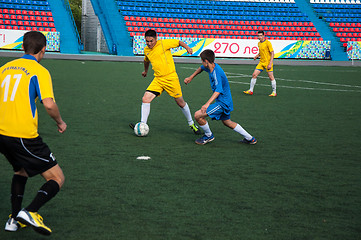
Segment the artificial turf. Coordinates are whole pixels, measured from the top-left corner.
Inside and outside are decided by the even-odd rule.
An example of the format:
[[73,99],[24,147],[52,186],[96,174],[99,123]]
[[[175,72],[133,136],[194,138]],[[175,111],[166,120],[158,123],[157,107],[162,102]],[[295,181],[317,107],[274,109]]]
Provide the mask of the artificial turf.
[[[258,139],[258,143],[252,146],[239,143],[241,136],[216,121],[208,121],[216,139],[203,147],[193,143],[197,137],[191,132],[181,111],[170,97],[165,92],[151,104],[151,113],[149,119],[150,133],[146,138],[136,137],[127,124],[140,121],[141,96],[152,79],[151,71],[146,79],[142,78],[143,63],[54,60],[44,59],[42,63],[52,74],[55,96],[63,118],[68,123],[68,130],[63,134],[57,133],[55,125],[39,103],[39,133],[52,150],[66,177],[65,185],[58,195],[39,210],[45,222],[53,231],[51,239],[68,240],[93,239],[178,239],[182,240],[235,239],[325,239],[358,239],[361,234],[361,150],[360,146],[361,126],[361,89],[360,68],[352,67],[310,66],[275,66],[278,97],[267,97],[272,88],[264,72],[258,80],[253,97],[245,95],[241,91],[247,90],[254,65],[222,65],[229,78],[234,104],[231,119],[237,122]],[[200,64],[177,64],[177,71],[181,81],[184,97],[194,114],[211,96],[208,74],[204,73],[198,76],[187,86],[182,83],[184,78],[191,74]],[[4,225],[11,210],[9,198],[12,168],[1,154],[0,159],[0,215]],[[0,232],[0,239],[50,239],[42,236],[30,229],[22,229],[15,233]],[[30,202],[43,182],[40,176],[28,180],[24,201],[24,206]],[[136,160],[141,155],[150,156],[150,160]],[[11,58],[0,58],[1,66]]]

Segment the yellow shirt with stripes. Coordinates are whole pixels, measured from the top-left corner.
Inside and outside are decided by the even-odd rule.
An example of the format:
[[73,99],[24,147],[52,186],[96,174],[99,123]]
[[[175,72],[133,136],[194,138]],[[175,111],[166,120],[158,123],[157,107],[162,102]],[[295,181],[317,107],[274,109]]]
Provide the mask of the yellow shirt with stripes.
[[11,61],[0,68],[0,134],[6,136],[22,138],[36,138],[38,135],[38,116],[36,102],[38,99],[41,101],[46,98],[52,98],[55,102],[53,91],[51,76],[47,69],[40,65],[34,57],[30,55],[24,55],[22,58]]

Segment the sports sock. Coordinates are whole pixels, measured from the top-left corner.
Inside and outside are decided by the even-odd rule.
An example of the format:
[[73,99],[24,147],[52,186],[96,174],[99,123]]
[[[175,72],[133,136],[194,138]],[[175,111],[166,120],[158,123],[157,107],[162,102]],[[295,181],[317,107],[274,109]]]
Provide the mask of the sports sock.
[[271,81],[272,89],[272,91],[276,93],[276,80],[275,79]]
[[150,103],[142,103],[141,108],[141,122],[147,123],[147,120],[149,116],[150,112]]
[[34,199],[26,209],[27,211],[34,212],[38,212],[39,209],[47,202],[51,199],[59,192],[60,188],[57,182],[53,180],[50,180],[44,184],[40,189]]
[[255,84],[256,84],[256,80],[258,80],[256,78],[252,78],[250,84],[250,91],[252,91],[253,92]]
[[190,109],[187,103],[186,104],[182,109],[181,107],[181,109],[187,120],[189,126],[193,125],[194,123],[194,122],[191,115]]
[[18,214],[18,213],[21,209],[22,202],[25,189],[25,186],[28,178],[23,176],[14,174],[13,177],[11,187],[11,195],[12,213],[12,217],[15,218]]
[[238,133],[242,135],[246,140],[251,140],[252,138],[252,136],[242,127],[238,124],[237,125],[233,130]]
[[209,137],[213,134],[212,133],[208,124],[208,121],[206,124],[202,126],[200,124],[201,129],[202,129],[207,137]]

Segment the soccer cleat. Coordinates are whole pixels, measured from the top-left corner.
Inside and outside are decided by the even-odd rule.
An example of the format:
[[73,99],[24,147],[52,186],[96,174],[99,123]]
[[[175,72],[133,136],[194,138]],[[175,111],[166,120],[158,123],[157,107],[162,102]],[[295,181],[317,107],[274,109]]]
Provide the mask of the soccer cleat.
[[244,138],[244,139],[239,142],[244,143],[248,144],[253,145],[257,143],[257,141],[255,137],[251,137],[253,138],[250,140],[248,140]]
[[276,97],[277,95],[277,93],[275,92],[273,92],[268,96],[272,97]]
[[204,136],[200,138],[195,141],[196,144],[203,145],[214,140],[215,138],[213,134],[209,137],[205,135]]
[[20,228],[24,228],[27,226],[25,225],[21,223],[20,223],[13,218],[12,219],[12,215],[9,215],[9,218],[5,226],[5,231],[14,232],[16,231]]
[[248,95],[253,95],[253,91],[249,90],[245,91],[242,92]]
[[52,231],[51,230],[50,228],[46,226],[43,222],[43,218],[36,212],[31,212],[27,211],[24,207],[18,214],[16,218],[16,220],[26,225],[32,226],[35,231],[41,234],[46,235],[50,235]]
[[194,134],[198,135],[202,134],[201,133],[200,127],[199,129],[193,122],[193,124],[189,126],[194,133]]
[[133,130],[134,130],[135,124],[131,123],[130,122],[129,127]]

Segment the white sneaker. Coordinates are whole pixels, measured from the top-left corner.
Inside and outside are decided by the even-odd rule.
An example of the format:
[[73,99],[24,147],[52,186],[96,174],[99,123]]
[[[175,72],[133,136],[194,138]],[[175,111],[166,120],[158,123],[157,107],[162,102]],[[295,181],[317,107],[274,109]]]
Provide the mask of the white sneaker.
[[14,232],[18,230],[19,228],[26,227],[26,225],[21,224],[17,221],[10,215],[8,220],[5,226],[5,231]]

